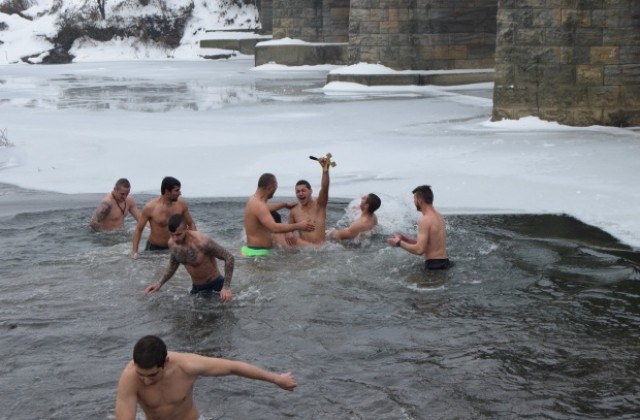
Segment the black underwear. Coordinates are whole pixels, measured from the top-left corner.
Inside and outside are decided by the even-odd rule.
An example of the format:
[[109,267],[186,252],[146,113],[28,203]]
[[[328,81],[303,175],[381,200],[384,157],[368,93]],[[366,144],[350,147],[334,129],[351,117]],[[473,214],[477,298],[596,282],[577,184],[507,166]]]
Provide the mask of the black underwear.
[[441,270],[450,268],[452,264],[448,258],[444,258],[446,259],[430,259],[425,261],[425,269],[430,270]]
[[161,246],[153,244],[148,241],[146,243],[145,250],[148,251],[160,251],[169,249],[168,246]]

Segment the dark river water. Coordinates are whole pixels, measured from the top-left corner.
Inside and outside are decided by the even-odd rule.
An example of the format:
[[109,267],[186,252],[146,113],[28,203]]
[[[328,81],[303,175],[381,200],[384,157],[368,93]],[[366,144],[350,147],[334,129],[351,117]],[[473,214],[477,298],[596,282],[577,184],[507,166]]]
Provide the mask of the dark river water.
[[[224,305],[217,298],[189,295],[190,279],[182,267],[160,292],[146,298],[143,288],[160,277],[168,260],[167,253],[142,253],[138,260],[129,259],[133,221],[129,219],[123,232],[93,234],[86,223],[101,195],[72,196],[28,191],[0,185],[0,279],[0,403],[2,419],[112,419],[118,377],[131,356],[133,345],[144,334],[158,334],[171,349],[246,361],[275,371],[292,371],[300,383],[292,394],[270,384],[236,377],[202,378],[196,384],[194,399],[206,419],[532,419],[638,418],[640,411],[640,254],[599,230],[562,215],[447,215],[450,255],[456,265],[446,273],[424,273],[419,258],[386,246],[386,231],[357,246],[329,245],[320,249],[280,254],[268,259],[251,259],[238,256],[243,241],[242,214],[244,199],[186,199],[199,228],[237,255],[232,302]],[[344,224],[346,201],[330,200],[328,227]],[[414,218],[405,221],[407,230],[415,232]],[[140,206],[151,196],[136,196]]]

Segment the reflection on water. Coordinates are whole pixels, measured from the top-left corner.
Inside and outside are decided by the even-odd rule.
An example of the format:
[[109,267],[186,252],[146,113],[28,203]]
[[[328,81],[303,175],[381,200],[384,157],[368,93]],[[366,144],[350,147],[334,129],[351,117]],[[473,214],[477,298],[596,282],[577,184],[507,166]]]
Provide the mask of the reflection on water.
[[326,83],[326,75],[321,72],[297,73],[293,77],[280,74],[242,74],[243,82],[239,83],[227,74],[217,74],[213,68],[210,74],[194,79],[181,80],[179,74],[180,70],[179,63],[170,73],[172,78],[167,80],[158,79],[156,74],[139,74],[117,77],[106,75],[77,73],[69,74],[55,74],[48,78],[30,78],[21,74],[13,76],[7,74],[0,82],[3,88],[1,100],[3,104],[33,108],[86,109],[95,111],[118,110],[141,112],[166,112],[176,110],[207,111],[240,104],[247,105],[270,101],[322,101],[326,99],[319,89]]
[[[420,259],[387,246],[381,234],[361,246],[328,245],[322,249],[280,254],[268,259],[238,259],[233,283],[234,301],[223,306],[214,296],[190,296],[188,276],[182,267],[158,295],[144,297],[143,287],[161,276],[167,261],[167,253],[143,253],[137,261],[129,260],[131,220],[123,232],[93,234],[86,224],[96,202],[79,197],[66,208],[54,203],[42,211],[3,216],[0,231],[3,238],[0,255],[0,311],[1,349],[0,381],[8,385],[0,395],[1,419],[50,419],[112,418],[117,379],[139,336],[152,333],[161,335],[173,349],[249,361],[274,370],[294,372],[301,386],[291,395],[268,384],[231,377],[202,379],[196,385],[195,399],[206,418],[399,419],[502,418],[633,418],[640,402],[638,351],[640,324],[640,255],[602,232],[566,216],[534,215],[447,216],[451,257],[456,263],[448,272],[423,272]],[[242,242],[242,200],[188,200],[199,228],[237,254]],[[331,202],[328,226],[343,223],[345,203]],[[0,199],[3,204],[18,195],[27,205],[35,198],[14,189],[5,190]],[[150,197],[137,197],[140,205]]]
[[[268,102],[293,102],[316,103],[341,101],[388,99],[394,97],[405,99],[432,96],[433,92],[408,93],[400,91],[361,94],[341,92],[326,95],[321,89],[326,83],[327,71],[314,70],[306,71],[248,71],[253,63],[242,60],[225,62],[224,69],[214,62],[195,67],[188,62],[140,62],[134,71],[125,65],[121,68],[111,62],[107,70],[98,63],[84,63],[51,67],[52,71],[48,77],[42,72],[23,67],[7,66],[0,77],[0,104],[15,107],[54,109],[76,109],[97,111],[120,110],[135,112],[166,112],[179,110],[194,111],[208,111],[230,106],[250,105]],[[477,92],[466,92],[470,95],[483,96],[490,95],[490,90],[484,89]],[[30,77],[31,71],[35,71],[34,76]]]

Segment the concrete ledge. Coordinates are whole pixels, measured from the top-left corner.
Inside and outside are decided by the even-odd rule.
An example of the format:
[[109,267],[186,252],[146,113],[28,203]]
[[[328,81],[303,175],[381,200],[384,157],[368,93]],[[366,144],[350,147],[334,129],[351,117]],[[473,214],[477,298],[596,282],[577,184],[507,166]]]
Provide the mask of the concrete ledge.
[[265,45],[258,44],[255,48],[255,66],[271,63],[293,66],[331,64],[340,65],[347,65],[347,59],[348,43],[329,43],[315,44],[311,43],[297,44],[274,44],[264,43]]
[[356,83],[368,86],[385,86],[408,85],[416,85],[420,86],[429,85],[439,85],[443,86],[490,82],[494,82],[495,74],[495,70],[484,70],[480,69],[476,71],[467,71],[461,72],[453,71],[431,72],[403,72],[383,74],[329,74],[327,77],[327,83],[335,81]]
[[[211,39],[204,39],[200,41],[200,48],[210,48],[231,50],[238,51],[243,54],[251,55],[255,55],[255,47],[258,42],[270,40],[272,37],[268,35],[249,34],[240,36],[240,34],[236,31],[224,33],[223,31],[217,32],[207,32],[212,34]],[[236,37],[234,33],[238,34]]]
[[251,55],[255,55],[255,47],[257,43],[264,40],[264,38],[246,38],[242,39],[222,39],[200,40],[200,48],[208,48],[225,49],[238,51],[243,54]]

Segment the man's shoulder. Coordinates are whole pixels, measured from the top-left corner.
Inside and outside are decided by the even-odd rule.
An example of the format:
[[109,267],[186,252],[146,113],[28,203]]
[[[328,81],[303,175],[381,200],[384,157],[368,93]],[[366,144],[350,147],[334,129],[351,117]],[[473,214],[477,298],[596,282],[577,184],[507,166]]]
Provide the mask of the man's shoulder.
[[133,361],[129,361],[123,370],[121,376],[121,381],[123,381],[131,385],[135,385],[136,383],[135,378],[136,380],[136,375],[135,366]]
[[153,208],[159,204],[161,199],[161,197],[156,197],[151,199],[145,204],[144,208]]
[[370,215],[363,215],[358,219],[362,224],[364,226],[368,229],[372,229],[374,227],[378,224],[377,216],[372,214]]

